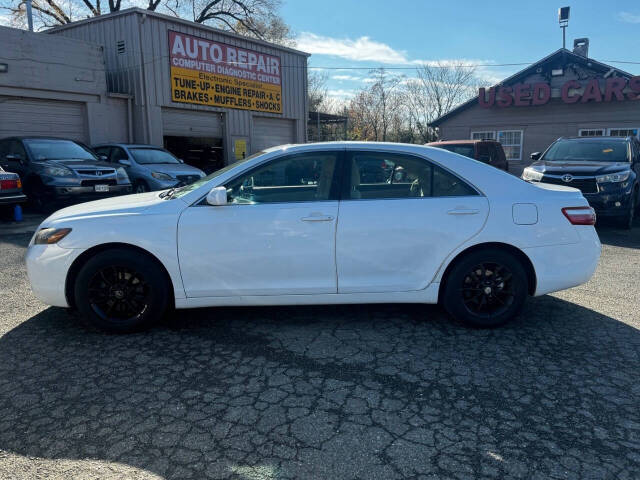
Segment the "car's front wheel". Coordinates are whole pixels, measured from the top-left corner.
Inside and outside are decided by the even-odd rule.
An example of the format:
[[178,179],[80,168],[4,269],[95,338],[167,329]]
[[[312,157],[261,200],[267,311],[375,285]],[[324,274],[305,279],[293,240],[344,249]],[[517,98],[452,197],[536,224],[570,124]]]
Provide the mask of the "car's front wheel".
[[98,253],[84,264],[76,277],[74,289],[74,297],[77,309],[88,322],[104,330],[117,333],[125,333],[142,330],[161,318],[167,307],[169,288],[165,273],[155,260],[139,253],[126,249],[112,249]]
[[466,255],[456,262],[447,275],[442,301],[444,308],[456,319],[468,325],[476,327],[495,327],[503,324],[515,317],[522,308],[528,292],[528,282],[526,272],[520,260],[508,252],[497,249],[482,249]]

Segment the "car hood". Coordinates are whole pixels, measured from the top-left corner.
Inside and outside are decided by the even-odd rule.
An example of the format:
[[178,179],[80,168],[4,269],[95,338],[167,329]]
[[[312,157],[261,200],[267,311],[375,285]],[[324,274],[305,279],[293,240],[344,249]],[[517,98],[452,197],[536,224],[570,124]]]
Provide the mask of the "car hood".
[[192,166],[185,164],[164,164],[141,164],[139,165],[153,172],[157,172],[164,173],[168,174],[174,177],[177,175],[194,175],[203,176],[204,172]]
[[576,176],[601,175],[630,169],[630,164],[625,162],[606,162],[584,161],[547,161],[541,160],[534,163],[529,167],[539,172],[554,175],[570,174]]
[[42,227],[46,227],[53,223],[82,218],[112,215],[133,214],[137,214],[142,212],[152,206],[166,201],[159,197],[159,192],[149,192],[147,193],[119,196],[78,204],[56,211],[43,222]]

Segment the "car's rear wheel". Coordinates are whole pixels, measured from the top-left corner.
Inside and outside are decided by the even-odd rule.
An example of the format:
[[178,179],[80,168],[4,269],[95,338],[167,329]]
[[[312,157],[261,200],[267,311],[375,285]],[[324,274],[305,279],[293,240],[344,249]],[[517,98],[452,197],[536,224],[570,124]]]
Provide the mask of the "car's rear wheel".
[[526,272],[520,260],[508,252],[497,249],[484,249],[469,253],[456,262],[447,275],[442,302],[448,313],[461,322],[474,327],[495,327],[503,324],[514,318],[522,308],[528,292],[528,284]]
[[84,318],[90,323],[104,330],[117,333],[124,333],[142,330],[161,318],[167,307],[167,300],[169,289],[163,269],[152,259],[139,253],[124,249],[114,249],[101,252],[90,259],[82,266],[76,278],[74,289],[76,307]]

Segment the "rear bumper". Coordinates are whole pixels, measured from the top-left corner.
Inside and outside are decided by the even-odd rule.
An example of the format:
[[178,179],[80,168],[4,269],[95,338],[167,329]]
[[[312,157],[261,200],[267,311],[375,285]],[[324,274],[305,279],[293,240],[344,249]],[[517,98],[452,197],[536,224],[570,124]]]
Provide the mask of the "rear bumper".
[[52,245],[31,245],[28,249],[25,258],[28,276],[33,291],[37,298],[46,304],[54,306],[69,307],[65,293],[66,279],[68,271],[74,260],[82,253],[83,249],[67,249],[60,247],[56,244]]
[[0,205],[8,205],[26,202],[27,198],[25,194],[21,193],[15,193],[11,194],[5,193],[0,193]]
[[576,226],[575,228],[579,235],[580,243],[527,248],[523,249],[524,253],[530,258],[535,270],[537,281],[534,297],[553,292],[570,288],[586,283],[591,278],[597,267],[601,252],[601,245],[595,228],[591,226]]

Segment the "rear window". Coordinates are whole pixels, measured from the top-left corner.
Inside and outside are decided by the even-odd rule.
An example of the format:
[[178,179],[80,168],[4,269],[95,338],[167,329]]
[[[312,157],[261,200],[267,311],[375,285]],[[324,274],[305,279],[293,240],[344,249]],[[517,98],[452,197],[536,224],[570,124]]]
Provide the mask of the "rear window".
[[470,158],[474,158],[474,145],[470,144],[458,144],[460,145],[452,144],[446,145],[433,145],[439,148],[441,148]]
[[543,160],[550,161],[583,161],[606,162],[629,162],[627,142],[619,141],[613,141],[605,139],[595,141],[591,140],[586,141],[575,139],[557,140],[543,156]]

